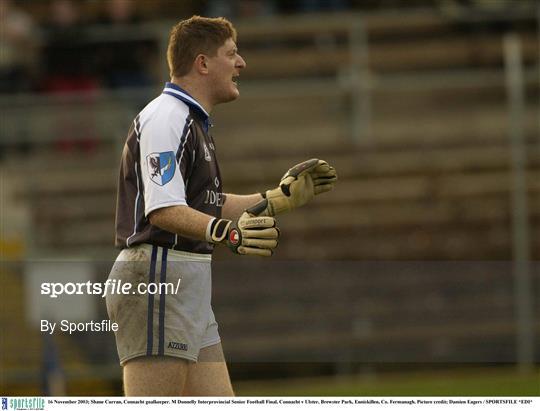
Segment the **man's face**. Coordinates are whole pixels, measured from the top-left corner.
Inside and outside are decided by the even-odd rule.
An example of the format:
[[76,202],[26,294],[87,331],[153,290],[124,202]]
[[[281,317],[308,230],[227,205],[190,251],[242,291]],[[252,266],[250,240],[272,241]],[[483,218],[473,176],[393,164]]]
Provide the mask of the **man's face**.
[[218,50],[216,56],[208,57],[208,76],[213,98],[213,104],[225,103],[237,99],[239,94],[237,79],[242,69],[247,65],[238,52],[235,42],[230,37]]

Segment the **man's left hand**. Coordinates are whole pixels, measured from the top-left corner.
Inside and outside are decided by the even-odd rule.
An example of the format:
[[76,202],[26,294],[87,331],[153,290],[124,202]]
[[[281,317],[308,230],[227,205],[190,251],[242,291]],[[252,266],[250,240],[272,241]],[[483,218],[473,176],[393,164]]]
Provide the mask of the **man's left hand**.
[[331,190],[337,180],[337,175],[336,170],[325,161],[317,159],[311,159],[294,166],[288,170],[282,178],[278,187],[272,190],[268,190],[263,196],[268,200],[268,207],[259,215],[273,216],[293,209],[304,205],[310,201],[317,195]]

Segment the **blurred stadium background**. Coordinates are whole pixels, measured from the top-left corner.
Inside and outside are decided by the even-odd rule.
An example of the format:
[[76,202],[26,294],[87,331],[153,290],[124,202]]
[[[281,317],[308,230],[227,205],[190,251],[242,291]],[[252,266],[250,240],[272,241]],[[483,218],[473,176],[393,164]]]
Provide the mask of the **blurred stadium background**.
[[[68,259],[95,281],[104,281],[116,254],[113,245],[115,194],[120,151],[133,116],[160,91],[167,76],[165,53],[168,31],[175,21],[195,14],[228,16],[239,30],[239,48],[248,65],[241,78],[241,99],[217,108],[212,117],[226,192],[250,193],[274,185],[287,167],[310,157],[321,157],[335,165],[341,178],[335,190],[299,212],[279,218],[284,236],[273,260],[238,259],[219,249],[214,260],[214,306],[237,393],[250,395],[539,395],[540,329],[540,206],[539,1],[526,0],[338,0],[76,1],[0,0],[0,66],[1,274],[0,391],[5,395],[121,395],[121,382],[113,335],[93,333],[61,334],[46,339],[31,319],[41,298],[27,288],[46,265],[60,271]],[[104,301],[95,297],[87,314],[98,320],[107,318]],[[57,311],[70,313],[78,304],[55,301]]]

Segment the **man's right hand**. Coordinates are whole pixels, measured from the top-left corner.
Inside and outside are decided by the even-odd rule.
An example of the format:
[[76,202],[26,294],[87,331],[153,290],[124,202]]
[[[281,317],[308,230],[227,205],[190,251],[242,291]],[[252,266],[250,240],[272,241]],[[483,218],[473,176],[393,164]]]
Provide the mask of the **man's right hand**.
[[244,212],[235,224],[231,220],[221,219],[215,219],[210,222],[207,232],[207,239],[213,243],[226,245],[234,252],[238,254],[248,255],[271,256],[278,243],[279,231],[276,226],[276,222],[273,217],[263,216],[255,216],[253,207]]

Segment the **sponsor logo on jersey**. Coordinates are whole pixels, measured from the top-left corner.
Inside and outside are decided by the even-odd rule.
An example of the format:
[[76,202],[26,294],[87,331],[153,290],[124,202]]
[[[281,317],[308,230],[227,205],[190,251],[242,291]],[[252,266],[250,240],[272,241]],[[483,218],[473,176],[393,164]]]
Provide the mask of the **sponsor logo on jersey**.
[[147,165],[150,178],[153,182],[161,186],[166,184],[171,181],[174,175],[176,167],[175,156],[173,151],[167,151],[169,152],[152,153],[147,156]]
[[219,193],[212,190],[206,190],[206,194],[204,202],[204,204],[214,205],[218,207],[222,207],[224,202],[225,197],[223,193]]

